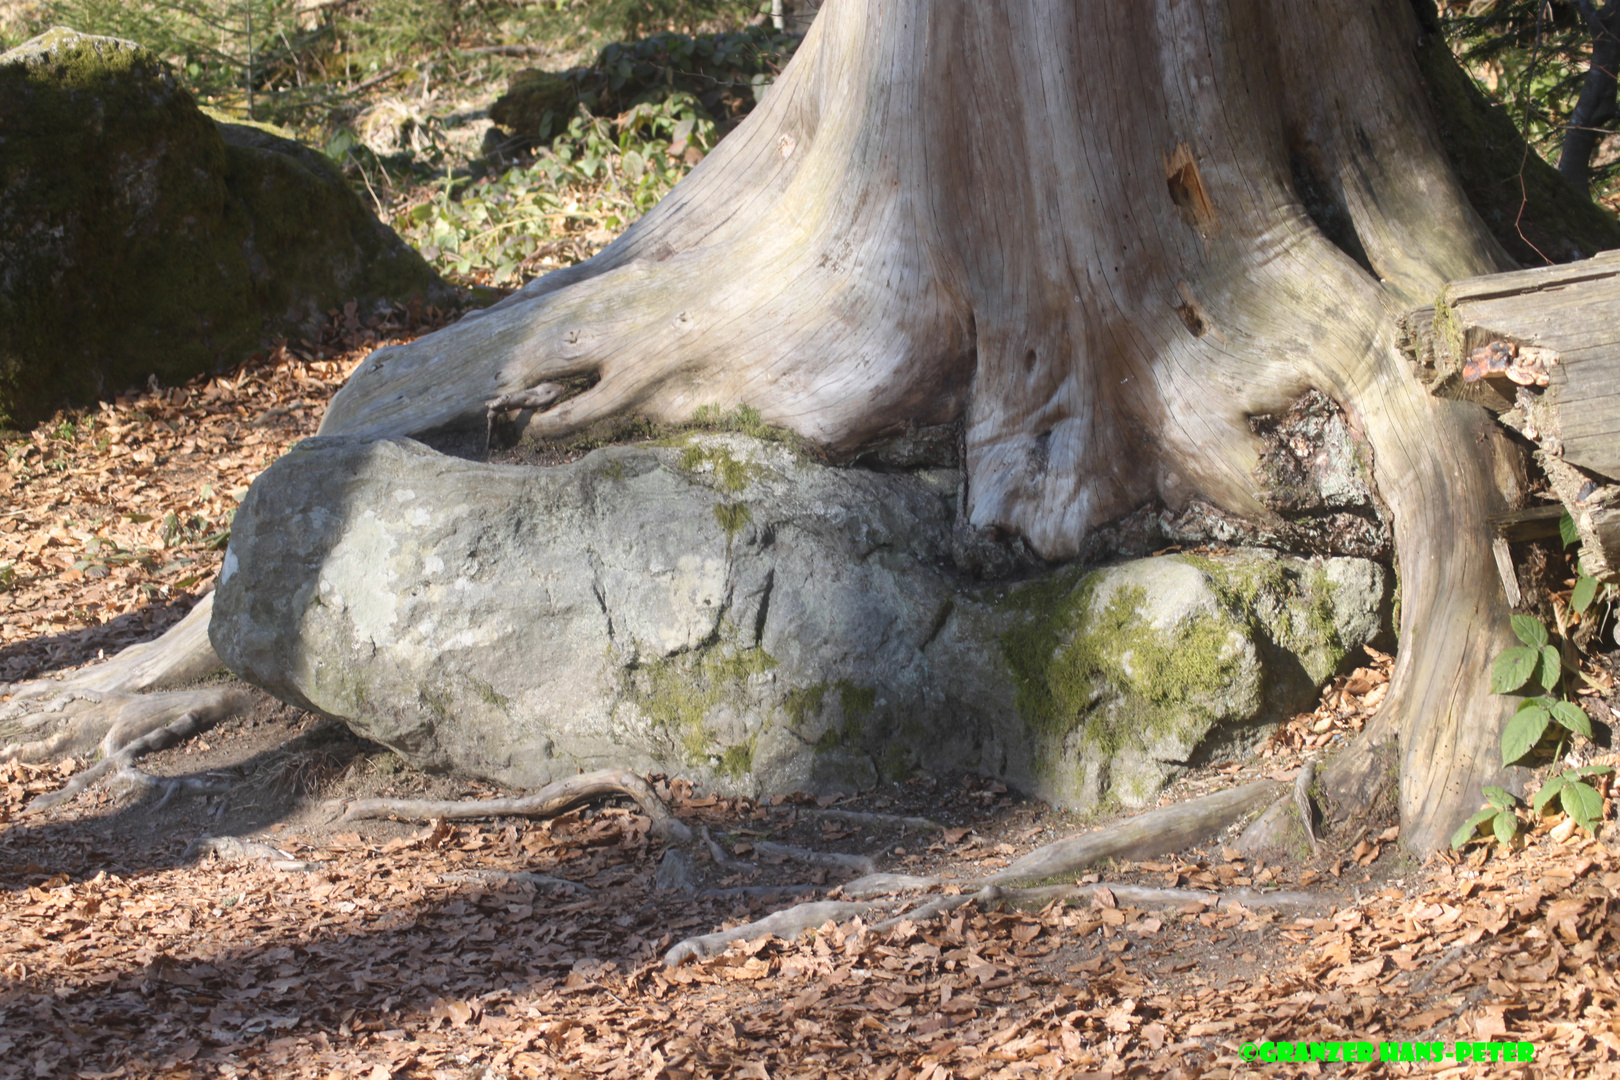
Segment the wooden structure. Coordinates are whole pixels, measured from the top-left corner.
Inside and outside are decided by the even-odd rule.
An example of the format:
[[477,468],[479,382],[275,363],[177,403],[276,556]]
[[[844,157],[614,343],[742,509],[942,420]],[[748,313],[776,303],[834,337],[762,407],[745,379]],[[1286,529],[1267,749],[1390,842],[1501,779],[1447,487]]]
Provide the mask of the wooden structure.
[[[1432,306],[1415,310],[1405,318],[1403,346],[1419,379],[1436,395],[1481,403],[1533,444],[1563,509],[1573,518],[1582,540],[1583,570],[1600,578],[1620,579],[1620,250],[1585,261],[1452,281]],[[1559,508],[1533,507],[1498,523],[1503,543],[1558,532]]]

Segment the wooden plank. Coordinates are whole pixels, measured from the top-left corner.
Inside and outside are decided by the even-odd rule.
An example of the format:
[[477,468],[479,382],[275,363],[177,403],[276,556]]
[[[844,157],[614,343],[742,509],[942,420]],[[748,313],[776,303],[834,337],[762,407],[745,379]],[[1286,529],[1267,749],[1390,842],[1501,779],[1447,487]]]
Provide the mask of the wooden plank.
[[[1414,374],[1436,395],[1478,403],[1496,412],[1502,422],[1539,446],[1538,458],[1581,536],[1583,562],[1601,576],[1620,576],[1620,250],[1585,261],[1454,281],[1443,290],[1434,307],[1412,311],[1403,322],[1402,346],[1414,364]],[[1533,539],[1556,524],[1557,509],[1540,508],[1495,522],[1503,540]]]

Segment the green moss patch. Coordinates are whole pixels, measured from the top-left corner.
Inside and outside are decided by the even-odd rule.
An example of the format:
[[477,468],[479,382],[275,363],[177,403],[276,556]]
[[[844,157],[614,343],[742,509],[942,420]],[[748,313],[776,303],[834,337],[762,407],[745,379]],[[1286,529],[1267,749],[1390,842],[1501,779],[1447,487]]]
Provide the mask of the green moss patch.
[[776,659],[760,648],[738,649],[717,644],[689,653],[657,660],[632,673],[631,696],[638,706],[655,724],[665,729],[691,762],[699,763],[718,753],[725,763],[726,755],[737,747],[720,748],[707,722],[710,715],[720,704],[729,702],[739,709],[745,705],[747,680],[777,667]]

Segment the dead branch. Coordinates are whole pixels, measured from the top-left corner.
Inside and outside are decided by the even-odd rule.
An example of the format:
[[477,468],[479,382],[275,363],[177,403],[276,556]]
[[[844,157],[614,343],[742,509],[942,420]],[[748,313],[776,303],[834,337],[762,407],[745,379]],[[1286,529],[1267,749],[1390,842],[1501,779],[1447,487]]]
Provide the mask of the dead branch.
[[643,778],[624,769],[606,769],[565,778],[548,785],[536,793],[521,798],[447,801],[377,798],[356,801],[347,805],[342,821],[390,817],[412,820],[462,820],[502,816],[553,817],[589,800],[618,795],[630,797],[652,821],[654,834],[664,839],[684,843],[693,839],[690,828],[674,816]]
[[734,941],[745,941],[770,936],[790,938],[830,922],[837,923],[871,911],[876,905],[871,903],[819,901],[799,905],[776,912],[762,919],[727,930],[685,939],[666,952],[662,962],[669,967],[676,967],[690,959],[708,957],[721,952]]

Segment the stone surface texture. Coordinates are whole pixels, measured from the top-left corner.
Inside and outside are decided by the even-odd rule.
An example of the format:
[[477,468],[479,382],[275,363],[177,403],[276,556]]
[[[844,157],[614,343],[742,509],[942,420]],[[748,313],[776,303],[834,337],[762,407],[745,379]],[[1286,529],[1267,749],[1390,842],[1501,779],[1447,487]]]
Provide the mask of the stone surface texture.
[[1346,558],[1307,560],[1254,551],[1209,558],[1171,555],[1096,569],[1064,568],[1012,585],[965,581],[951,558],[959,475],[950,468],[884,473],[812,463],[785,445],[736,434],[687,434],[660,442],[600,449],[571,464],[541,468],[466,462],[408,440],[308,439],[259,477],[239,511],[216,598],[210,636],[228,667],[283,698],[339,718],[419,765],[531,787],[579,770],[612,765],[699,775],[727,790],[757,794],[859,790],[922,769],[979,771],[1074,808],[1145,804],[1187,764],[1242,753],[1311,696],[1358,645],[1379,635],[1387,617],[1389,576],[1378,564]]
[[0,425],[26,427],[63,402],[83,403],[156,377],[168,384],[244,359],[275,334],[298,336],[327,320],[326,311],[356,300],[361,313],[418,295],[443,302],[454,295],[425,262],[372,214],[325,157],[265,126],[218,122],[202,111],[157,58],[134,43],[57,28],[0,55]]

